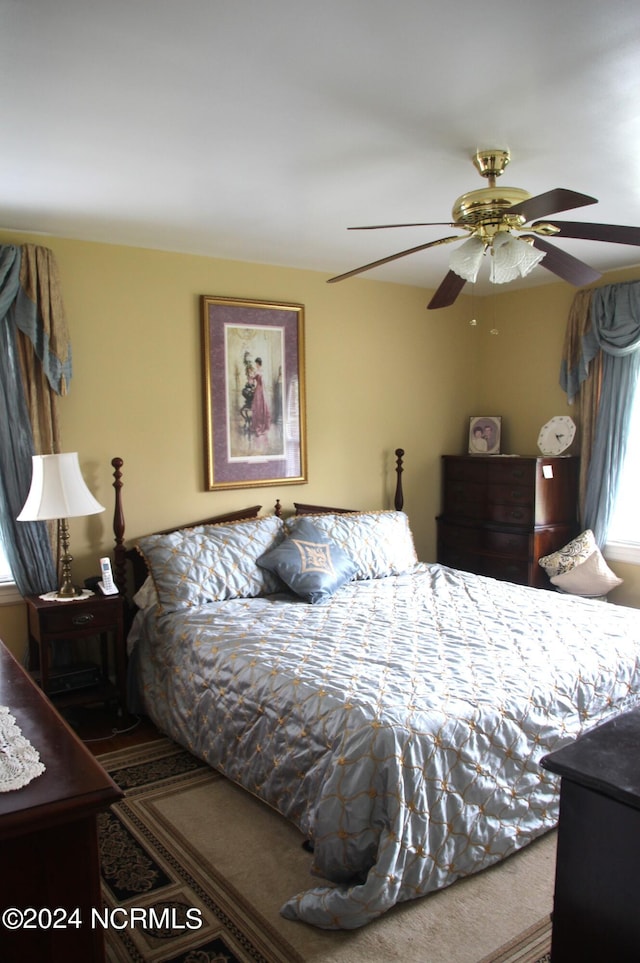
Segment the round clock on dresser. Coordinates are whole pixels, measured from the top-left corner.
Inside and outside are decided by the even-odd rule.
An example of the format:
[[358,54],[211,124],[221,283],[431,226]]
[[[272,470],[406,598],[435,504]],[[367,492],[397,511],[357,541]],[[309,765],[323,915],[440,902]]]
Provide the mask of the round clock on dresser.
[[575,436],[576,426],[572,418],[564,415],[551,418],[540,430],[537,443],[542,454],[546,456],[558,456],[569,448]]

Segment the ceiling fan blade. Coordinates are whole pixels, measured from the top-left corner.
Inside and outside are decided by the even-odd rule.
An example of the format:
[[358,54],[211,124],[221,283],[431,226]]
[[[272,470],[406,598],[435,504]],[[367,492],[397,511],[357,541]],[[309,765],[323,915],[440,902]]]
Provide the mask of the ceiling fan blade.
[[466,283],[465,279],[450,270],[441,283],[428,305],[428,309],[435,309],[448,306],[454,303]]
[[593,197],[566,189],[558,188],[530,198],[507,209],[506,214],[520,214],[528,221],[541,218],[551,214],[597,203],[597,199]]
[[[553,237],[566,237],[640,246],[640,227],[580,222],[556,221],[543,221],[544,225],[548,223],[560,230]],[[535,223],[532,227],[537,227],[539,223]]]
[[566,281],[576,286],[582,286],[592,283],[600,278],[601,274],[585,263],[568,254],[540,237],[529,235],[528,237],[533,238],[533,246],[546,254],[545,258],[540,262],[540,266],[550,271]]
[[456,227],[463,226],[456,222],[416,222],[412,223],[391,224],[377,225],[354,226],[346,228],[349,230],[373,230],[394,228],[398,228],[422,226],[441,226]]
[[377,260],[335,277],[328,279],[327,283],[332,283],[343,280],[408,255],[436,246],[443,244],[461,240],[460,236],[456,235],[425,243],[383,258]]

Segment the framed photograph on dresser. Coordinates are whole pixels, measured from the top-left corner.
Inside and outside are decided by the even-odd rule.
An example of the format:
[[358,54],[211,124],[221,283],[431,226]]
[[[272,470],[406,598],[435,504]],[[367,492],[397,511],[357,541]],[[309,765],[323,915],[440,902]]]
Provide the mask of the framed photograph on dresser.
[[501,438],[501,416],[472,416],[470,419],[468,445],[468,454],[499,454]]
[[201,296],[206,482],[208,490],[302,483],[307,480],[306,455],[304,355],[304,309],[303,305]]

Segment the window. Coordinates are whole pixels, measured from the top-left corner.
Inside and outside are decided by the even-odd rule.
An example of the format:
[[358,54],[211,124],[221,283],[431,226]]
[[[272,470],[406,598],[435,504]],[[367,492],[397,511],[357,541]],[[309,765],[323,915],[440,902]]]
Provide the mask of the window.
[[0,541],[0,604],[14,604],[23,600],[18,592],[7,560],[1,540]]
[[609,527],[608,542],[605,550],[608,558],[615,560],[628,561],[640,564],[640,502],[638,498],[640,487],[640,390],[636,390],[630,427],[629,442],[620,486],[616,502],[615,510]]

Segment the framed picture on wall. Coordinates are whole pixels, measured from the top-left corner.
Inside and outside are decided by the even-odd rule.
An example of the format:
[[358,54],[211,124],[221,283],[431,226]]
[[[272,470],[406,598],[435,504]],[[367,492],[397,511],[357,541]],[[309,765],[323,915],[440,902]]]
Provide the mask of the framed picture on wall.
[[501,416],[472,416],[470,419],[468,445],[468,454],[499,454],[501,438]]
[[208,296],[201,296],[206,482],[209,490],[307,482],[304,347],[304,307],[298,304],[276,303]]

